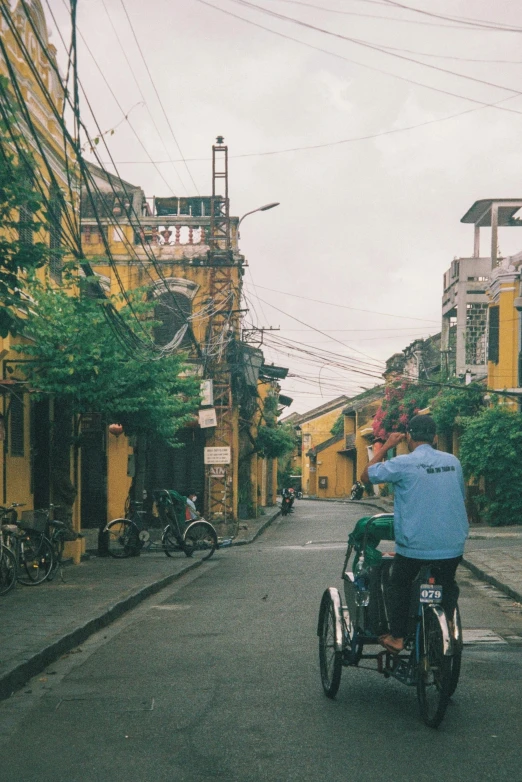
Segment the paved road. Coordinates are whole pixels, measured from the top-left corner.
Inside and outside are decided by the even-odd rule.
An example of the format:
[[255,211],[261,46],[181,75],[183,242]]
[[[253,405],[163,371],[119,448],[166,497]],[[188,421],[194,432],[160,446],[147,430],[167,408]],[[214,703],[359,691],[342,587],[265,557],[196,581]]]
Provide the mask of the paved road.
[[154,596],[45,671],[0,706],[1,782],[174,782],[291,782],[340,782],[352,777],[364,782],[393,778],[418,782],[441,780],[512,782],[520,778],[519,728],[522,660],[522,619],[519,606],[462,570],[462,610],[467,636],[462,682],[441,727],[435,732],[418,720],[415,691],[366,671],[345,668],[338,698],[333,702],[323,696],[318,673],[315,628],[319,601],[325,586],[340,584],[344,540],[361,510],[338,506],[310,506],[302,502],[292,516],[278,521],[253,545],[216,553],[215,559]]

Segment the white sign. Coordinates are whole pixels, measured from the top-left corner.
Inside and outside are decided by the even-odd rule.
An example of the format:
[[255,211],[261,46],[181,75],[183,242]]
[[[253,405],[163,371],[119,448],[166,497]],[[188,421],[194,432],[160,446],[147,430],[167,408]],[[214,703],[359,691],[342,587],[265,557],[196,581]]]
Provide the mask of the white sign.
[[231,451],[230,447],[204,447],[204,463],[209,465],[222,464],[230,464],[231,460]]
[[202,380],[200,384],[201,404],[203,406],[211,406],[214,404],[213,393],[213,380]]
[[219,478],[224,478],[226,475],[226,467],[222,466],[211,466],[209,469],[209,473],[210,477]]
[[214,408],[198,410],[199,421],[200,427],[203,428],[215,427],[217,425],[217,421],[216,412]]

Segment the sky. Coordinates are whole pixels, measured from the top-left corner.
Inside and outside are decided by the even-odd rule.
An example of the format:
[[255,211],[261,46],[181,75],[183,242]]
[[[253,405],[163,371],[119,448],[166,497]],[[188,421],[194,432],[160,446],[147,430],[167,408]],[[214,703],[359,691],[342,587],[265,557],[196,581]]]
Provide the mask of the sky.
[[[249,261],[244,285],[249,309],[244,325],[280,329],[263,333],[265,360],[290,369],[281,391],[295,400],[287,412],[304,412],[343,394],[351,396],[380,382],[385,360],[414,341],[440,332],[443,275],[454,257],[470,257],[473,249],[473,227],[459,221],[476,199],[522,197],[520,170],[522,162],[522,4],[509,0],[277,0],[78,0],[79,79],[101,129],[110,132],[104,137],[121,177],[143,188],[148,196],[211,194],[211,146],[219,134],[229,146],[231,214],[240,216],[268,202],[281,202],[277,208],[248,216],[241,225],[241,251]],[[60,34],[68,41],[70,29],[67,0],[41,0],[62,68],[66,60]],[[500,229],[500,251],[506,255],[522,249],[522,230]],[[95,135],[96,130],[84,95],[81,115]],[[484,249],[488,246],[487,229],[482,229]],[[99,145],[102,160],[110,157]]]

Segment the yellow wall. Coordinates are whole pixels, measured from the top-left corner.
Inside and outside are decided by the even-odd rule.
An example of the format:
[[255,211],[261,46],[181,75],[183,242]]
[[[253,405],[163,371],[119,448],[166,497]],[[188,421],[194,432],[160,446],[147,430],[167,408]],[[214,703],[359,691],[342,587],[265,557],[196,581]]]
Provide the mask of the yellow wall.
[[318,416],[301,424],[300,425],[302,435],[302,455],[301,459],[302,473],[302,485],[303,493],[308,494],[316,494],[316,477],[315,466],[307,455],[307,452],[312,448],[321,444],[332,436],[331,430],[337,419],[346,405],[346,400],[333,410]]
[[[320,498],[338,498],[348,496],[353,483],[353,463],[352,459],[339,452],[345,446],[342,439],[317,453],[316,463],[317,473],[317,484],[316,495]],[[328,478],[328,487],[324,489],[319,487],[320,479],[323,476]]]
[[494,299],[491,304],[499,306],[499,363],[488,362],[488,387],[493,389],[502,390],[508,388],[514,388],[518,386],[518,355],[519,351],[520,315],[514,307],[514,300],[519,296],[519,273],[508,273],[499,273],[492,286]]

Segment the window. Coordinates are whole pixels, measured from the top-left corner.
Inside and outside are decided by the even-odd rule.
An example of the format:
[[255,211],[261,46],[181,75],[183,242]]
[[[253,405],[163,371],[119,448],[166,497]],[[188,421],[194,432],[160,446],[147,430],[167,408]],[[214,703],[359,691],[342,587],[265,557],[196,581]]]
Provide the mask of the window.
[[162,347],[174,347],[178,346],[187,347],[192,343],[188,331],[188,319],[191,314],[191,301],[184,295],[174,291],[168,291],[160,295],[156,300],[154,311],[154,320],[159,323],[154,329],[154,337],[156,344]]
[[51,276],[56,282],[61,283],[62,279],[62,258],[61,253],[62,231],[61,221],[62,219],[62,202],[61,191],[56,186],[52,186],[49,195],[49,205],[48,210],[49,224],[50,248],[51,252],[50,259],[50,272]]
[[17,394],[12,394],[9,410],[9,419],[10,423],[9,432],[9,438],[10,452],[11,456],[24,457],[24,406],[23,397]]
[[[33,244],[33,213],[29,202],[29,198],[27,198],[26,202],[21,205],[19,209],[19,217],[18,230],[20,242],[26,244]],[[28,191],[32,188],[32,180],[30,174],[27,173],[23,175],[24,184]]]
[[499,359],[499,306],[493,306],[489,308],[489,320],[488,343],[488,360],[494,363],[498,363]]

